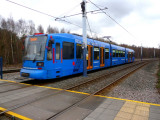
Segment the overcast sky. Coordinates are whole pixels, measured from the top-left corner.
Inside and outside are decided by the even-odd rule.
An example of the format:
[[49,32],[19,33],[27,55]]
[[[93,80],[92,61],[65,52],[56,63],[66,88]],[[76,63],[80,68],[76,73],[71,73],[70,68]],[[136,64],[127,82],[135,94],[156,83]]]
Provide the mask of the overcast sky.
[[[131,35],[103,13],[100,12],[96,14],[87,14],[89,23],[92,30],[100,36],[112,36],[112,40],[120,44],[126,44],[140,46],[141,44],[146,47],[154,47],[158,48],[158,45],[160,45],[160,9],[159,4],[160,6],[160,0],[90,0],[99,6],[103,9],[103,8],[107,7],[106,13],[116,20],[116,21],[131,33]],[[55,21],[55,19],[35,12],[16,5],[5,0],[0,0],[0,15],[5,18],[12,16],[15,20],[21,19],[28,20],[32,20],[37,26],[40,24],[46,29],[49,24],[54,27],[63,28],[75,33],[82,33],[82,29],[78,27],[65,23],[61,21]],[[81,11],[80,3],[83,1],[81,0],[10,0],[15,2],[29,7],[46,13],[52,15],[56,17],[60,17],[82,12]],[[82,16],[78,14],[78,16],[67,18],[65,20],[81,26],[82,26]],[[92,11],[98,9],[92,4],[88,1],[87,6],[87,11]],[[89,30],[87,34],[90,34]]]

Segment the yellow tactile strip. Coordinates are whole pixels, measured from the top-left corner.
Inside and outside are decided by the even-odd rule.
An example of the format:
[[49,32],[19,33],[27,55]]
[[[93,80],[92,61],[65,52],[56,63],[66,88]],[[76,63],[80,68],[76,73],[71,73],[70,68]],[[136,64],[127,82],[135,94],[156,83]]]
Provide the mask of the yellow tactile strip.
[[126,120],[148,120],[149,115],[149,111],[150,105],[148,104],[137,103],[135,102],[126,101],[125,103],[120,110],[116,116],[114,120],[123,120],[121,119]]

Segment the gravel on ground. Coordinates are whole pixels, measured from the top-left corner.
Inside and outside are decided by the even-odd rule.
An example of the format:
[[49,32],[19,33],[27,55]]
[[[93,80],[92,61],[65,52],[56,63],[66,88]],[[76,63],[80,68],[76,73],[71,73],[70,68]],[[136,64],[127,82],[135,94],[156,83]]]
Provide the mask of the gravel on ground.
[[160,104],[160,96],[156,88],[157,77],[156,75],[158,68],[158,61],[155,61],[150,63],[130,76],[120,84],[112,89],[107,95],[108,96],[112,97],[116,97],[124,99],[136,100],[137,101],[148,102],[153,103]]

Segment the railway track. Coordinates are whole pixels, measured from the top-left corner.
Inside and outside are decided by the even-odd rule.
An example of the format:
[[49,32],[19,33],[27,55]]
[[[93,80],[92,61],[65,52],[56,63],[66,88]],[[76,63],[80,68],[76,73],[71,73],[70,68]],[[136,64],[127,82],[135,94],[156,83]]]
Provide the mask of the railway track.
[[[0,93],[4,93],[16,90],[22,89],[33,86],[31,85],[27,85],[29,86],[23,85],[25,86],[21,85],[17,86],[14,88],[15,83],[10,83],[6,84],[2,84],[2,86],[0,83],[1,90],[3,86],[4,88],[4,90],[6,86],[6,88],[9,87],[9,89],[5,90],[0,91]],[[16,83],[16,85],[17,85],[17,84]],[[12,87],[13,87],[13,88],[12,89]]]
[[[111,82],[107,84],[103,87],[102,88],[95,91],[88,96],[84,98],[76,103],[75,103],[71,106],[65,109],[51,117],[46,120],[53,120],[55,119],[67,111],[72,109],[73,108],[77,106],[83,102],[84,102],[89,99],[95,95],[97,95],[102,94],[100,93],[106,90],[106,89],[114,84],[115,84],[121,80],[125,77],[137,70],[146,65],[147,64],[149,63],[147,62],[143,62],[145,63],[139,63],[134,65],[135,67],[136,65],[136,67],[132,69],[133,70],[127,72],[127,73]],[[82,85],[87,84],[90,82],[94,82],[93,81],[98,79],[98,80],[103,78],[107,76],[108,78],[108,75],[114,74],[118,72],[118,70],[113,72],[112,72],[105,75],[102,75],[95,78],[86,82],[82,83],[78,85],[76,85],[69,89],[70,90],[71,90]],[[128,66],[127,68],[132,67],[130,66]],[[126,69],[126,68],[123,68],[123,70]],[[133,67],[133,65],[131,66]]]
[[[8,108],[6,111],[0,112],[0,115],[4,115],[6,112],[14,110],[24,106],[32,103],[38,100],[48,97],[56,95],[62,93],[67,91],[65,90],[72,90],[76,88],[80,88],[78,87],[85,85],[83,84],[88,84],[88,83],[102,79],[106,79],[106,77],[108,77],[112,75],[117,73],[118,71],[123,70],[127,70],[125,69],[130,68],[134,66],[132,65],[130,65],[122,69],[120,69],[116,71],[108,73],[104,75],[97,76],[97,77],[91,80],[89,80],[80,84],[75,85],[70,87],[67,87],[66,89],[59,91],[57,91],[51,94],[46,94],[45,96],[41,96],[30,100],[26,102],[18,104],[14,106]],[[83,98],[70,106],[57,113],[49,118],[48,119],[48,120],[52,120],[56,118],[61,115],[67,111],[72,109],[73,108],[77,106],[81,103],[87,100],[95,95],[99,95],[102,92],[108,87],[114,84],[118,81],[135,71],[140,68],[147,64],[149,62],[141,62],[133,65],[136,67],[132,68],[132,70],[127,72],[127,73],[111,82],[107,84],[103,87],[100,89],[93,92],[89,95],[88,96]]]
[[[74,90],[74,89],[82,86],[86,86],[86,84],[91,84],[93,82],[100,82],[100,80],[104,78],[108,78],[112,75],[119,73],[119,71],[123,71],[134,66],[136,66],[140,64],[141,64],[141,62],[137,62],[133,64],[128,64],[128,65],[116,70],[109,72],[108,72],[105,74],[100,74],[100,75],[89,78],[85,77],[87,78],[83,78],[84,80],[74,85],[72,83],[70,86],[70,90]],[[66,89],[67,87],[63,88],[61,89]],[[47,84],[43,84],[43,85],[47,85],[48,83]]]
[[[74,87],[71,86],[71,87],[68,87],[63,89],[69,90],[68,89],[72,89],[83,84],[85,84],[88,82],[92,81],[92,80],[75,85],[74,85]],[[7,91],[4,91],[2,92],[1,90],[0,93],[9,92],[9,91],[18,90],[18,89],[22,89],[27,87],[12,88],[12,87],[8,90]],[[22,82],[22,84],[25,83],[27,81],[28,84],[28,81],[27,80],[28,80],[28,78],[18,77],[18,78],[16,78],[16,80],[25,80],[25,81],[21,81]],[[3,86],[13,85],[16,84],[14,82],[13,83],[1,83],[0,86],[4,87]],[[118,69],[117,71],[114,71],[114,72],[110,72],[107,74],[106,75],[111,75],[111,74],[114,74],[115,72],[118,72],[119,70],[122,70],[122,69]],[[39,83],[39,80],[37,84],[43,86],[43,85],[47,85],[48,83],[46,84],[42,82],[42,83],[41,82]],[[29,82],[31,85],[30,86],[32,86],[32,81],[31,82],[29,81]],[[123,68],[124,69],[127,67]],[[26,86],[29,87],[29,86]],[[130,66],[129,66],[130,67]],[[30,80],[30,79],[29,80]],[[86,81],[86,80],[85,81]],[[34,85],[34,84],[33,84]]]
[[[85,88],[89,88],[85,86],[89,85],[88,86],[91,84],[97,84],[102,81],[106,79],[111,78],[120,73],[123,72],[124,75],[122,76],[127,76],[125,75],[131,72],[132,72],[132,68],[134,71],[134,69],[136,70],[140,67],[145,65],[149,62],[141,62],[143,63],[139,62],[138,63],[124,67],[120,69],[115,70],[117,71],[110,72],[106,74],[102,74],[93,78],[94,79],[88,79],[86,82],[86,80],[83,82],[77,85],[74,85],[76,86],[72,88],[72,90],[76,90],[78,91],[76,88],[80,89],[79,88],[79,87],[83,87],[84,86]],[[107,83],[104,84],[108,84],[118,80],[118,79],[119,78],[115,78],[112,80],[107,80]],[[131,71],[126,71],[129,69],[131,69]],[[117,80],[113,80],[115,79],[117,79]],[[121,74],[120,77],[121,79]]]
[[20,72],[20,69],[11,69],[9,70],[3,70],[3,74],[12,73],[16,72]]

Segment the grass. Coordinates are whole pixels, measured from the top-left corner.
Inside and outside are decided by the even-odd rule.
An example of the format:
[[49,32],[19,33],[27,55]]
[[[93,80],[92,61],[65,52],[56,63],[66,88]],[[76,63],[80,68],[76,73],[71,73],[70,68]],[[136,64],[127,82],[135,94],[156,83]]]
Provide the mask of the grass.
[[159,67],[157,74],[158,78],[157,85],[156,86],[159,92],[160,92],[160,62],[159,60],[159,64],[158,69]]

